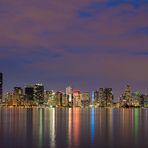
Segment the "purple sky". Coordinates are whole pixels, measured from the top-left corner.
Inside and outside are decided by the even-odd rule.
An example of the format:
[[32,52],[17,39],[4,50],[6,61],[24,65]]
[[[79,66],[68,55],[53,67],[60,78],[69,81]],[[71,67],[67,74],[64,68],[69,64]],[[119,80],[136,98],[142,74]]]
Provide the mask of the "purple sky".
[[11,90],[15,86],[23,86],[26,84],[42,82],[47,89],[63,89],[68,85],[88,91],[102,87],[112,87],[116,95],[121,93],[123,91],[126,84],[131,84],[134,91],[140,90],[142,93],[148,92],[148,0],[0,0],[0,71],[4,72],[5,82],[5,90]]

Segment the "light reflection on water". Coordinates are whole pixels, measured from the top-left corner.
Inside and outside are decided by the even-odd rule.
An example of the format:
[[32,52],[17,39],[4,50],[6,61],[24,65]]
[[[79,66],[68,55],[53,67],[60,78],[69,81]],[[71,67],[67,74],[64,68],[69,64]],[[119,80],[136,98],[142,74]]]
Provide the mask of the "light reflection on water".
[[148,109],[137,109],[139,108],[131,109],[106,109],[102,108],[96,109],[82,109],[78,108],[60,109],[51,108],[41,109],[30,109],[8,108],[0,108],[0,148],[45,148],[53,148],[60,147],[58,148],[85,147],[106,147],[110,148],[117,147],[125,147],[129,148],[131,147],[144,148],[148,147],[148,139],[147,141],[148,133]]
[[95,112],[94,107],[91,111],[91,142],[93,143],[94,142],[95,130]]

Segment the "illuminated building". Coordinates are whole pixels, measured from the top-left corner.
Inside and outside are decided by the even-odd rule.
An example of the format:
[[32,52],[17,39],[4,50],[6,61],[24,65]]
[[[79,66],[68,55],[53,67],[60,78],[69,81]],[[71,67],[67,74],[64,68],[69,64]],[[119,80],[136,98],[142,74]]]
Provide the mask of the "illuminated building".
[[112,102],[113,98],[112,88],[100,88],[99,90],[94,92],[94,96],[95,104],[98,106],[107,107],[108,106],[112,106]]
[[52,89],[51,91],[47,91],[48,100],[47,105],[53,107],[57,106],[56,105],[56,94]]
[[123,95],[124,99],[127,100],[127,101],[129,104],[132,98],[132,93],[130,85],[127,85]]
[[73,90],[73,107],[80,107],[81,105],[80,94],[80,90]]
[[104,94],[104,90],[105,89],[101,88],[99,90],[98,98],[99,106],[105,106]]
[[48,92],[49,91],[44,90],[44,103],[46,103],[47,105],[49,95]]
[[64,92],[62,95],[62,106],[67,107],[69,107],[70,106],[68,101],[67,96]]
[[7,92],[6,95],[6,103],[8,106],[12,105],[13,93],[14,92]]
[[89,106],[90,102],[90,96],[88,92],[85,92],[80,94],[81,106],[85,107],[88,106]]
[[68,86],[66,89],[66,97],[68,101],[68,106],[72,106],[73,104],[73,91],[72,87]]
[[106,106],[112,106],[112,102],[113,98],[112,88],[105,88],[104,91],[104,99],[106,103],[105,107]]
[[99,98],[99,91],[94,91],[94,98],[95,102],[98,102]]
[[3,97],[3,73],[0,73],[0,103],[2,101]]
[[138,92],[132,93],[132,99],[133,97],[132,102],[132,106],[136,107],[140,107],[140,105],[142,101],[139,100],[141,100],[140,96],[141,96],[140,92],[136,91]]
[[56,105],[60,107],[62,106],[62,101],[63,93],[59,91],[57,92],[56,92],[55,96],[56,94],[55,98],[56,96]]
[[141,94],[139,98],[139,102],[141,107],[148,107],[148,95]]
[[20,87],[14,87],[13,98],[17,101],[17,105],[23,105],[23,98],[24,100],[23,96],[24,98],[23,89]]
[[34,99],[36,102],[37,100],[39,104],[43,104],[44,100],[44,86],[41,84],[35,84],[34,87]]
[[127,85],[123,94],[120,98],[120,106],[123,107],[128,107],[132,105],[132,93],[130,85]]
[[23,89],[20,87],[14,87],[14,94],[19,96],[19,99],[23,99],[23,95],[25,95],[23,93]]

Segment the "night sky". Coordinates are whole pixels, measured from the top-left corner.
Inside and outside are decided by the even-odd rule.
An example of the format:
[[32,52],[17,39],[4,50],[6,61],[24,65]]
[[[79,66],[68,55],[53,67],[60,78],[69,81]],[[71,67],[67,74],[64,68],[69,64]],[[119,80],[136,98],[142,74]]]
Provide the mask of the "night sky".
[[13,86],[22,86],[33,83],[43,83],[46,89],[64,90],[67,85],[71,85],[75,88],[79,88],[83,91],[89,91],[103,87],[112,87],[116,95],[120,94],[124,89],[126,84],[130,84],[133,88],[134,91],[148,92],[148,0],[0,0],[0,71],[4,73],[4,78],[5,90],[9,90],[13,89]]

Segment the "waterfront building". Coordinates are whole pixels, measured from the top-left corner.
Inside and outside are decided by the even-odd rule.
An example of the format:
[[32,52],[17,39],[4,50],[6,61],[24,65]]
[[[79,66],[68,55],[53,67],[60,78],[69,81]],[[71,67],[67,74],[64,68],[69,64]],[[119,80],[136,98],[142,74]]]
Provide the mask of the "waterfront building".
[[56,107],[56,92],[52,90],[48,91],[47,90],[47,94],[48,100],[47,105],[52,107]]
[[112,106],[113,96],[112,88],[105,88],[104,91],[104,99],[106,103],[105,106],[108,107]]
[[73,107],[80,107],[81,105],[80,94],[80,90],[73,90]]
[[34,101],[34,89],[33,85],[29,85],[25,87],[25,100],[30,101]]
[[99,104],[100,108],[101,106],[105,106],[106,105],[104,95],[104,88],[99,88],[98,99]]
[[71,86],[68,86],[66,89],[66,96],[69,108],[70,107],[74,106],[73,105],[73,90]]
[[137,91],[137,92],[132,93],[132,106],[135,107],[140,107],[142,104],[142,100],[140,92]]
[[6,100],[6,105],[10,106],[11,104],[12,106],[13,93],[14,92],[7,92],[6,95],[5,102]]
[[66,107],[70,107],[70,104],[67,97],[66,93],[63,93],[62,96],[62,106]]
[[125,100],[126,100],[129,105],[132,100],[132,95],[131,86],[129,85],[127,85],[124,92],[123,96]]
[[143,107],[148,107],[148,95],[144,94],[142,95],[141,96],[141,97],[143,101]]
[[16,100],[18,106],[19,105],[23,105],[24,103],[24,98],[23,89],[20,87],[14,87],[13,98],[14,99]]
[[120,106],[123,107],[127,107],[132,106],[133,99],[132,95],[131,86],[130,85],[126,85],[126,87],[124,93],[121,95],[120,100]]
[[97,90],[95,91],[94,92],[94,101],[97,102],[98,102],[99,98],[99,91]]
[[61,107],[63,105],[62,102],[63,93],[59,91],[57,91],[55,95],[56,101],[56,106]]
[[43,104],[44,102],[44,86],[41,84],[35,84],[33,88],[34,88],[34,100],[38,102],[39,104]]
[[81,106],[84,107],[91,105],[90,104],[90,96],[89,92],[85,92],[80,94]]

